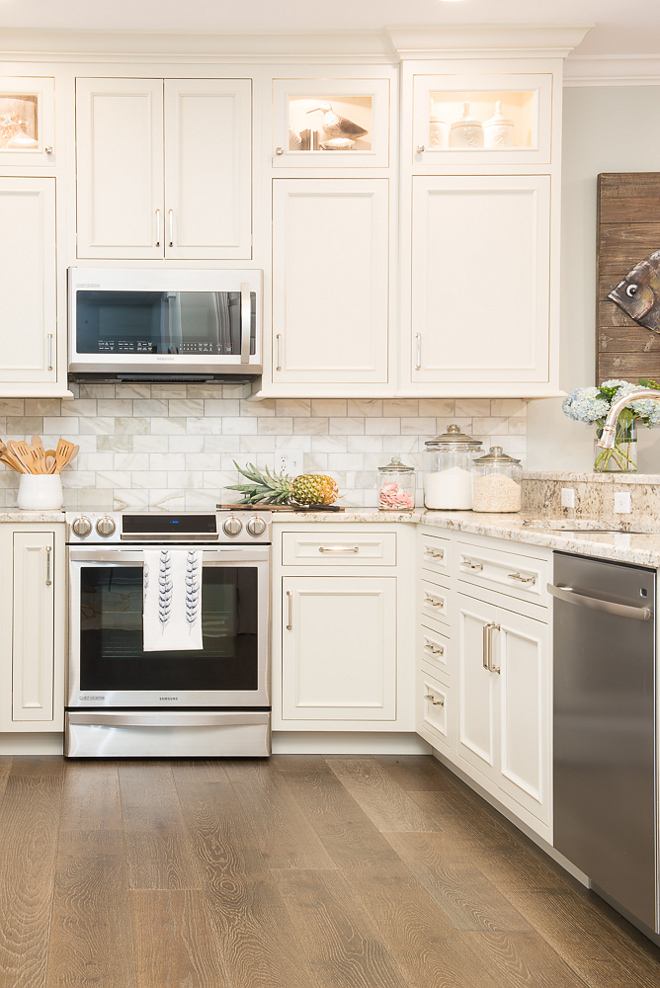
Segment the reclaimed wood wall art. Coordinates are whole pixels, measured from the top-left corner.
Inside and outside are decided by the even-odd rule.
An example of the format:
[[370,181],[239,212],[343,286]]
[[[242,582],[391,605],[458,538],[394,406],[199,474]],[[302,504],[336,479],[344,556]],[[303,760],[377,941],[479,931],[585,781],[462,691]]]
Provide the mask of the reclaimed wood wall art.
[[660,335],[639,324],[607,295],[628,275],[632,268],[660,249],[660,172],[608,173],[598,175],[597,288],[596,324],[596,384],[611,378],[620,378],[635,382],[641,377],[660,381]]

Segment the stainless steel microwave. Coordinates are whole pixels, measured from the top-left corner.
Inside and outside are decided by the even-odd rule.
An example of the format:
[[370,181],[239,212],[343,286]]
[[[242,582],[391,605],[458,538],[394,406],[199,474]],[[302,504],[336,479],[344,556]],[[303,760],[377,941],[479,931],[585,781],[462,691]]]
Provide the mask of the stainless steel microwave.
[[69,306],[69,376],[74,380],[119,381],[242,381],[262,374],[262,315],[263,273],[259,270],[205,269],[113,269],[71,267],[68,272]]

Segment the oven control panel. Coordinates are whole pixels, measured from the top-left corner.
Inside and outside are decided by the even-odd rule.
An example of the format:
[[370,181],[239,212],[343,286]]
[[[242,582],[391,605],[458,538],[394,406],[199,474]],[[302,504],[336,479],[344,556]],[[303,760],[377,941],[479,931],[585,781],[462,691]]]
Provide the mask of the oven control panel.
[[255,513],[238,509],[209,512],[108,512],[67,512],[65,516],[67,527],[67,542],[71,544],[96,543],[167,543],[171,542],[209,544],[270,544],[272,515],[268,512]]

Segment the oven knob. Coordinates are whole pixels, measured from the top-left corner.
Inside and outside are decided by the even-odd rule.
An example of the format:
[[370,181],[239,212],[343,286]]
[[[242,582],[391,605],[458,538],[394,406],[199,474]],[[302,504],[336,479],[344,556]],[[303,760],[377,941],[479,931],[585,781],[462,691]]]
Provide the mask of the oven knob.
[[96,530],[98,534],[103,537],[110,537],[115,532],[116,526],[115,521],[110,517],[106,515],[99,519],[96,524]]
[[240,533],[242,529],[242,523],[240,519],[231,516],[225,520],[223,524],[223,530],[226,535],[233,537]]
[[264,533],[267,527],[264,519],[260,517],[253,517],[248,520],[246,527],[249,534],[254,537],[258,537]]
[[80,516],[75,518],[72,524],[72,530],[77,537],[84,538],[90,534],[92,530],[92,524],[89,518],[85,516]]

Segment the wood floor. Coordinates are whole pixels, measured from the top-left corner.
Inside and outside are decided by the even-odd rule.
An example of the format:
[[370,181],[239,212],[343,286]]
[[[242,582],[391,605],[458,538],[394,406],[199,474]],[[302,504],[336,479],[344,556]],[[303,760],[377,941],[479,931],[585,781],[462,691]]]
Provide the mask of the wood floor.
[[9,988],[448,988],[659,988],[660,952],[593,894],[588,893],[431,757],[280,756],[256,761],[69,762],[53,757],[0,758],[0,986]]

